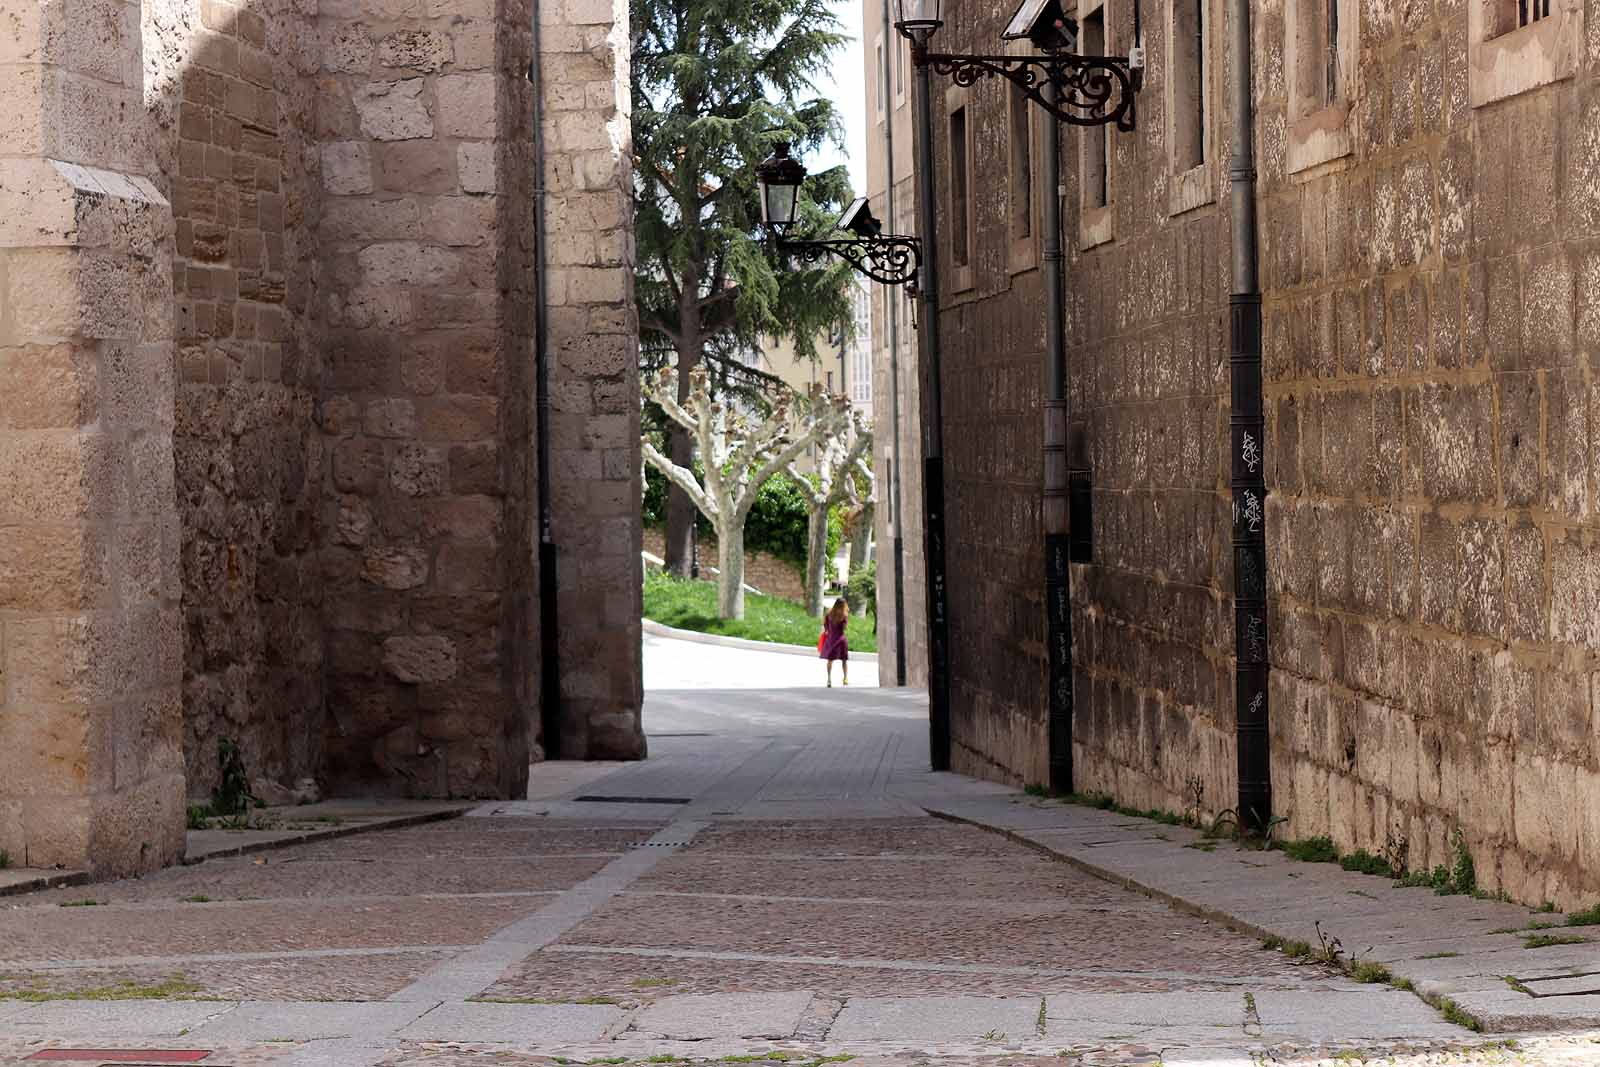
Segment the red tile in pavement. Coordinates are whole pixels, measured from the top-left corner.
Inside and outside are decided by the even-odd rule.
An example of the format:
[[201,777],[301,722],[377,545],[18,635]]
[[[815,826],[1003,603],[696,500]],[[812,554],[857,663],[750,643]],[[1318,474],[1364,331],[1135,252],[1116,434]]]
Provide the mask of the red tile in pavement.
[[120,1049],[80,1049],[68,1048],[42,1050],[26,1058],[31,1061],[96,1061],[100,1063],[138,1064],[160,1063],[171,1064],[199,1062],[211,1054],[210,1050]]

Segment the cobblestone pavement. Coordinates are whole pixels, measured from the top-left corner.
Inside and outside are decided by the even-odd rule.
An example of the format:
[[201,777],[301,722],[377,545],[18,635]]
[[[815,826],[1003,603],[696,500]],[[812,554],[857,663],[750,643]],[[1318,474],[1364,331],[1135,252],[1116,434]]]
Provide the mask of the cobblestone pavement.
[[291,1067],[612,1064],[854,1064],[861,1067],[1311,1063],[1337,1055],[1399,1065],[1600,1062],[1600,1046],[1575,1037],[1515,1048],[1489,1047],[1409,994],[1352,981],[1093,877],[993,832],[927,817],[921,806],[937,799],[998,797],[998,787],[926,770],[926,722],[918,694],[867,689],[829,692],[653,694],[647,709],[653,759],[637,765],[537,767],[530,800],[487,804],[460,820],[307,844],[163,872],[141,880],[55,890],[0,900],[0,1064],[64,1046],[208,1051],[204,1064]]

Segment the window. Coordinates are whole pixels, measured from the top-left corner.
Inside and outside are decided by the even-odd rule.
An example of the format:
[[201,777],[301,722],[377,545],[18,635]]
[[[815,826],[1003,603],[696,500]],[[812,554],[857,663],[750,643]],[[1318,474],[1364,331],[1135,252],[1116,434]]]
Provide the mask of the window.
[[1468,93],[1470,106],[1479,107],[1575,75],[1583,49],[1585,16],[1583,0],[1468,0]]
[[888,95],[886,82],[889,78],[889,71],[885,64],[885,57],[883,41],[881,35],[877,40],[875,46],[874,89],[875,113],[880,121],[885,117]]
[[[1036,267],[1038,262],[1037,244],[1040,180],[1035,163],[1039,137],[1050,136],[1054,132],[1047,123],[1042,129],[1034,116],[1038,108],[1020,91],[1006,85],[1005,90],[1008,104],[1009,184],[1007,203],[1008,227],[1008,268],[1014,274]],[[1016,47],[1016,53],[1027,54]]]
[[1356,0],[1286,0],[1285,29],[1288,43],[1285,73],[1289,91],[1289,121],[1288,170],[1293,173],[1351,154],[1352,140],[1348,123],[1350,91],[1358,47]]
[[1033,236],[1033,171],[1030,102],[1021,91],[1008,90],[1009,108],[1010,174],[1010,192],[1009,205],[1011,237],[1026,238]]
[[906,90],[905,65],[910,43],[897,33],[894,48],[895,53],[892,76],[893,96],[897,108],[904,105],[906,100]]
[[1169,185],[1169,214],[1176,215],[1216,201],[1217,189],[1212,117],[1214,110],[1211,83],[1215,80],[1209,36],[1215,32],[1214,0],[1170,0],[1168,29],[1171,52],[1166,90],[1168,151],[1172,179]]
[[949,238],[951,253],[951,290],[957,292],[973,287],[974,210],[971,133],[969,122],[968,89],[952,85],[946,92],[946,105],[949,165]]
[[[1110,241],[1112,237],[1110,142],[1113,126],[1103,125],[1080,128],[1080,247],[1089,248]],[[1079,50],[1082,55],[1106,55],[1109,44],[1105,3],[1099,0],[1079,5]]]

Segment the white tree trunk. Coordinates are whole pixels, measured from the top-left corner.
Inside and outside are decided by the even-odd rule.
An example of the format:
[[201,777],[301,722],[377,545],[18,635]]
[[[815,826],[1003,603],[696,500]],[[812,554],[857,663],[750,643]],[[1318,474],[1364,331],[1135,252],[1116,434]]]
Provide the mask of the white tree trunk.
[[827,545],[827,523],[828,509],[826,504],[819,506],[812,502],[808,518],[807,565],[805,584],[805,594],[808,608],[814,616],[821,613],[825,589]]
[[866,566],[871,541],[874,531],[875,508],[871,503],[863,505],[855,523],[852,535],[849,563],[851,576]]
[[741,620],[745,617],[744,564],[744,523],[740,521],[725,523],[718,537],[719,576],[718,581],[718,618]]

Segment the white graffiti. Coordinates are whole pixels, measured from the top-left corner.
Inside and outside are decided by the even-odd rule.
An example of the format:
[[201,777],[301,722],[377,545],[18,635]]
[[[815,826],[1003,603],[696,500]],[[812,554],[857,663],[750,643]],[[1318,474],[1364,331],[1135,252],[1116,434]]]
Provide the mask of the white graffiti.
[[1265,699],[1265,692],[1258,692],[1251,701],[1250,708],[1251,715],[1256,715],[1260,712]]
[[1247,430],[1243,435],[1242,452],[1242,457],[1250,473],[1256,473],[1261,461],[1261,455],[1258,443]]
[[1245,496],[1245,511],[1244,516],[1249,529],[1253,533],[1261,531],[1263,520],[1262,508],[1260,499],[1252,492],[1246,491]]

